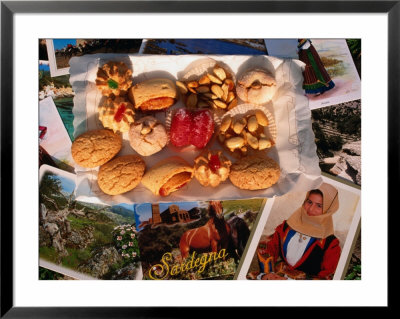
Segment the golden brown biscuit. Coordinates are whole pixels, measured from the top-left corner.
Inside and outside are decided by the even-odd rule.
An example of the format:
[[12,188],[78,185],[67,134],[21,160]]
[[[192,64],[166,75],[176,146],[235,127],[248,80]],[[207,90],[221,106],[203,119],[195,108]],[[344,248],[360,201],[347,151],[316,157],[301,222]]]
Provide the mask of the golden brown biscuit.
[[97,76],[95,81],[97,88],[103,93],[101,94],[108,97],[111,96],[119,96],[126,95],[128,90],[132,83],[132,70],[127,67],[123,62],[108,61],[108,62],[98,69]]
[[279,180],[280,174],[280,167],[274,160],[268,157],[253,156],[249,156],[241,159],[232,165],[229,177],[232,183],[237,187],[241,189],[256,190],[268,188],[275,184]]
[[201,185],[215,187],[228,178],[230,170],[231,161],[226,158],[222,153],[222,151],[208,151],[207,153],[199,155],[194,161],[195,162],[194,171],[194,177],[198,180]]
[[131,124],[134,122],[134,114],[135,116],[133,105],[123,97],[116,97],[115,99],[109,98],[105,99],[104,103],[98,106],[99,119],[102,123],[105,128],[111,129],[115,132],[122,132],[120,133],[128,132]]
[[135,188],[140,182],[144,174],[145,168],[145,163],[143,159],[136,155],[124,155],[116,158],[100,167],[98,175],[98,185],[103,192],[110,195],[118,195],[129,191]]
[[72,144],[71,149],[71,153],[74,160],[78,165],[87,168],[92,168],[97,167],[111,160],[120,150],[122,146],[122,140],[121,136],[107,129],[87,131],[76,138]]

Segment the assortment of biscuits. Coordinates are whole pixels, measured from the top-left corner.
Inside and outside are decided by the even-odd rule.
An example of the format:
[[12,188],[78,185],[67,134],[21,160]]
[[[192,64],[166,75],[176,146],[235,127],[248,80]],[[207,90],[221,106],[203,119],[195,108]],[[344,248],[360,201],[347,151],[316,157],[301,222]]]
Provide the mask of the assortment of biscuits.
[[[217,187],[222,183],[230,182],[240,189],[253,190],[266,189],[277,183],[280,177],[280,168],[277,162],[264,153],[276,144],[271,137],[266,135],[266,129],[270,123],[269,115],[258,107],[246,113],[230,114],[234,108],[240,109],[240,101],[253,103],[259,105],[270,101],[276,89],[276,82],[271,75],[261,70],[248,70],[236,81],[233,74],[217,63],[207,72],[192,80],[173,80],[165,78],[152,78],[133,84],[132,70],[121,61],[109,61],[97,69],[96,86],[104,97],[98,108],[98,118],[104,129],[89,131],[77,137],[70,148],[76,164],[85,168],[98,169],[97,180],[99,187],[105,194],[114,195],[125,193],[137,187],[140,183],[154,195],[164,197],[182,188],[193,179],[204,187]],[[162,151],[169,144],[177,147],[192,146],[201,153],[190,163],[181,156],[170,156],[147,168],[145,158]],[[170,124],[164,123],[157,116],[157,112],[165,112],[179,101],[180,97],[185,107],[174,109]],[[119,155],[124,137],[128,141],[133,155]],[[213,136],[220,142],[221,149],[216,148]],[[213,120],[215,116],[219,117],[218,123]],[[218,115],[221,111],[226,112],[223,116]]]

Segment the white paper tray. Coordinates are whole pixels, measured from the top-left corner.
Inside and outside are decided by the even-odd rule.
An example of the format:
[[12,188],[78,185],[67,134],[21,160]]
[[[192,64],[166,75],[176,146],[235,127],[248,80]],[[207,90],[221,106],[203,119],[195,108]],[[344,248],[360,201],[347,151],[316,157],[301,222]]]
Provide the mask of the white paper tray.
[[[267,56],[222,55],[143,55],[98,54],[73,57],[70,61],[70,81],[75,92],[73,114],[74,112],[74,133],[75,137],[88,130],[103,128],[97,117],[97,108],[102,97],[94,84],[98,67],[110,60],[122,61],[133,67],[133,84],[154,77],[167,77],[173,80],[180,79],[187,73],[187,67],[198,60],[206,58],[214,59],[228,66],[235,76],[252,67],[263,67],[274,74],[279,88],[272,104],[265,106],[274,118],[276,129],[276,144],[269,152],[269,156],[276,160],[281,168],[281,177],[275,185],[265,190],[251,191],[238,189],[228,180],[214,188],[202,186],[194,179],[183,188],[167,197],[155,196],[141,184],[131,191],[121,195],[111,196],[104,194],[97,185],[97,169],[87,171],[76,165],[77,182],[76,195],[78,200],[111,204],[123,203],[164,202],[221,199],[231,199],[280,196],[292,190],[307,190],[319,186],[322,180],[311,123],[311,112],[308,106],[308,100],[304,95],[301,87],[303,79],[302,73],[304,65],[301,61],[289,59],[285,60]],[[144,157],[147,169],[163,158],[174,155],[179,155],[191,163],[198,153],[186,152],[176,153],[173,148],[167,146],[162,151],[149,157]],[[124,133],[123,147],[119,155],[136,153],[130,146],[128,135]],[[164,123],[166,112],[158,112],[155,116]],[[173,108],[182,107],[184,101],[180,100]],[[216,140],[213,149],[220,148]]]

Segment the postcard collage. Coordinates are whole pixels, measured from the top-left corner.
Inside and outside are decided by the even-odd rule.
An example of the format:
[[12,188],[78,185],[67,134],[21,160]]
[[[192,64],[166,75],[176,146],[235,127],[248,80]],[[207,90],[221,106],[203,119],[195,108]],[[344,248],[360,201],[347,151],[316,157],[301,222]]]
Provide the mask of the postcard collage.
[[39,46],[39,267],[39,280],[361,280],[361,72],[361,39],[203,39],[199,40],[131,39],[39,39]]

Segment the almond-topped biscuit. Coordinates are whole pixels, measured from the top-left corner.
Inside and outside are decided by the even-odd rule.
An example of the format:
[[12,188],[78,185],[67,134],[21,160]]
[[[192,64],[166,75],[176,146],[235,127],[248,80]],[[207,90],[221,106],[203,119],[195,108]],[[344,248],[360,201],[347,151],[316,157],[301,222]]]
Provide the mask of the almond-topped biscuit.
[[265,189],[270,187],[278,181],[280,176],[280,168],[277,162],[272,159],[273,158],[257,156],[250,156],[242,158],[233,164],[230,169],[230,173],[229,177],[232,183],[237,187],[241,189],[254,190]]
[[249,103],[258,104],[264,104],[270,101],[274,96],[277,90],[277,86],[275,78],[265,70],[255,69],[253,70],[249,70],[239,77],[237,83],[237,94],[239,98],[245,102]]
[[116,158],[105,164],[100,167],[98,175],[98,185],[103,192],[110,195],[118,195],[129,191],[135,188],[140,182],[144,174],[145,168],[145,162],[140,156],[134,155],[124,155]]
[[149,156],[154,154],[162,150],[167,143],[168,139],[167,133],[165,127],[155,118],[151,116],[146,116],[137,121],[131,125],[129,132],[129,138],[131,147],[139,154],[143,156]]
[[122,146],[122,139],[120,135],[113,132],[113,131],[105,129],[98,130],[93,130],[85,132],[76,138],[72,144],[71,149],[71,153],[74,160],[78,165],[87,168],[93,168],[102,165],[112,159],[120,150]]

